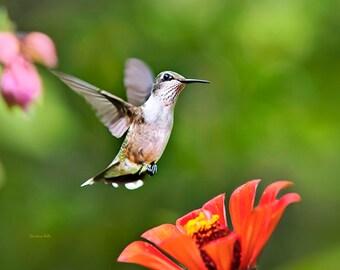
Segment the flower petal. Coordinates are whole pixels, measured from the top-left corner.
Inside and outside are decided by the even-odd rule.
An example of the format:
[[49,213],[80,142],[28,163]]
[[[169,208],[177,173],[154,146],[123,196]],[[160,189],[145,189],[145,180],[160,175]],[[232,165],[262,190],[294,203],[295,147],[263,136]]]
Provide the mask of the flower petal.
[[273,204],[272,209],[272,213],[271,220],[267,229],[257,244],[257,250],[254,251],[254,256],[258,256],[264,246],[270,237],[277,225],[284,211],[289,204],[299,202],[301,199],[300,195],[296,193],[288,193],[283,196],[277,201]]
[[230,198],[229,207],[230,214],[233,226],[235,231],[239,234],[241,233],[243,225],[245,219],[251,212],[253,210],[253,206],[255,198],[256,189],[258,184],[261,180],[252,180],[241,186],[235,190],[232,194]]
[[239,236],[235,233],[231,233],[227,236],[222,238],[220,238],[207,244],[203,247],[203,250],[206,251],[215,264],[216,268],[219,270],[230,270],[233,263],[234,253],[234,249],[235,243]]
[[192,220],[198,217],[200,213],[201,211],[202,213],[202,209],[197,209],[193,211],[176,220],[176,226],[181,233],[186,234],[187,234],[187,232],[185,226],[188,222],[190,220]]
[[39,32],[33,32],[26,35],[23,40],[23,51],[28,57],[34,61],[40,62],[48,67],[52,67],[56,66],[57,62],[56,48],[51,38],[44,34]]
[[145,239],[146,239],[151,242],[152,242],[156,245],[160,245],[161,244],[165,241],[171,238],[174,238],[182,234],[177,228],[175,225],[171,224],[163,224],[161,225],[153,228],[145,232],[140,236]]
[[20,48],[20,44],[19,41],[15,35],[9,32],[1,32],[0,35],[0,63],[7,65],[11,60],[19,55]]
[[151,269],[178,270],[183,269],[173,262],[167,257],[152,245],[148,243],[141,241],[135,241],[127,246],[122,252],[116,261],[120,262],[135,263],[147,267]]
[[201,212],[202,212],[207,220],[211,219],[213,215],[218,215],[221,228],[223,228],[227,227],[227,224],[225,210],[225,203],[224,205],[225,198],[225,194],[220,194],[212,199],[205,203],[201,209],[197,209],[193,211],[178,219],[177,218],[176,224],[177,228],[184,234],[188,233],[187,232],[185,226],[188,222],[190,220],[192,220],[198,217]]
[[[262,250],[264,246],[270,237],[277,225],[285,209],[288,205],[292,203],[299,202],[301,199],[300,195],[296,193],[288,193],[283,196],[278,200],[276,200],[273,204],[272,202],[271,208],[272,208],[270,220],[267,229],[263,228],[262,236],[257,240],[256,246],[254,249],[252,257],[252,261],[256,262],[255,261],[258,256]],[[265,207],[263,206],[259,206],[256,208]]]
[[260,200],[259,205],[263,205],[265,204],[272,203],[276,198],[281,189],[287,188],[292,186],[293,184],[292,182],[286,181],[277,181],[273,183],[266,187]]
[[166,241],[159,245],[160,250],[161,249],[173,257],[179,262],[191,270],[201,270],[206,269],[205,264],[202,259],[200,252],[195,243],[189,236],[183,234],[175,238],[172,238]]
[[285,209],[289,204],[300,201],[300,196],[296,193],[291,193],[283,195],[279,200],[276,200],[270,204],[268,204],[256,207],[251,214],[246,220],[241,234],[242,256],[241,267],[250,267],[255,265],[257,258],[276,227]]
[[[213,215],[218,215],[219,217],[219,221],[222,228],[228,227],[227,226],[226,216],[225,205],[225,194],[220,194],[203,205],[202,209],[206,211],[204,211],[206,218],[210,220]],[[208,212],[210,216],[206,216]]]
[[22,57],[17,57],[16,59],[11,61],[9,65],[5,66],[2,75],[0,82],[0,90],[2,95],[8,106],[18,105],[24,109],[27,109],[30,104],[37,99],[41,92],[42,88],[40,78],[35,68],[32,64],[28,62]]
[[255,265],[255,261],[258,254],[254,254],[259,251],[257,249],[255,253],[255,248],[258,241],[262,240],[263,235],[267,229],[269,225],[271,217],[272,209],[270,206],[265,206],[263,207],[255,208],[245,219],[240,236],[241,240],[241,263],[240,268],[245,269],[250,268]]
[[289,204],[294,203],[301,201],[301,196],[299,194],[295,193],[289,193],[284,195],[279,199],[279,200],[276,211],[277,210],[284,210]]
[[200,252],[195,243],[190,236],[181,233],[174,225],[168,224],[163,224],[148,231],[143,234],[142,233],[142,237],[153,243],[166,253],[173,257],[179,262],[184,265],[189,269],[198,270],[206,269],[203,261],[201,257]]

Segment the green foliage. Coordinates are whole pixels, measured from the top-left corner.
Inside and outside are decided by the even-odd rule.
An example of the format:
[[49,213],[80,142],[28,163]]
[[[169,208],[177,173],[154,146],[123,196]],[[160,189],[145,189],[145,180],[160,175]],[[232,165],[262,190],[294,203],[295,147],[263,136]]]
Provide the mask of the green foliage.
[[[20,111],[8,110],[4,103],[0,101],[0,234],[3,243],[0,247],[0,259],[3,269],[141,269],[136,266],[115,263],[116,258],[125,246],[138,238],[140,234],[150,228],[163,223],[172,223],[179,217],[216,195],[226,191],[228,197],[236,187],[251,179],[259,178],[263,179],[260,189],[274,180],[287,179],[295,183],[294,190],[301,194],[303,202],[289,207],[259,261],[260,269],[331,269],[338,264],[338,255],[327,254],[329,247],[338,247],[340,243],[338,206],[339,204],[340,120],[339,99],[340,41],[339,4],[334,0],[318,1],[303,0],[273,1],[225,1],[221,0],[155,1],[36,1],[10,0],[6,6],[11,20],[15,22],[19,31],[43,31],[56,42],[60,64],[58,69],[74,75],[124,98],[123,77],[124,60],[128,57],[138,57],[149,63],[156,73],[169,69],[187,76],[211,80],[211,85],[190,85],[182,93],[176,107],[174,129],[167,148],[158,165],[157,176],[148,179],[142,188],[133,192],[102,185],[80,188],[81,183],[107,166],[116,154],[122,141],[112,137],[97,119],[89,105],[41,67],[40,71],[44,84],[44,97],[28,115]],[[35,239],[29,235],[50,234],[51,238]],[[4,11],[0,10],[0,29],[3,29]]]
[[8,15],[7,11],[4,7],[0,5],[0,31],[13,31],[15,28],[15,26],[13,22],[12,23],[8,17]]

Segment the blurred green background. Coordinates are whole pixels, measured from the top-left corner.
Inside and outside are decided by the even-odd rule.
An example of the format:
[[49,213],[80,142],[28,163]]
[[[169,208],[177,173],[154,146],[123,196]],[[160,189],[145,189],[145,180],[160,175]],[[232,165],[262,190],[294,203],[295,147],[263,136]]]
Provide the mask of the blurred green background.
[[[287,178],[296,184],[289,191],[300,192],[303,201],[288,208],[259,260],[260,269],[294,270],[311,269],[336,269],[340,264],[340,142],[340,26],[338,1],[295,0],[235,1],[212,0],[136,1],[1,0],[19,31],[40,31],[49,35],[56,43],[60,63],[58,69],[74,75],[124,98],[123,75],[124,61],[129,57],[141,58],[151,66],[155,73],[170,69],[189,77],[209,79],[212,85],[189,85],[182,94],[176,106],[174,129],[167,148],[159,163],[157,176],[148,179],[143,187],[137,190],[115,189],[101,183],[95,186],[80,188],[80,184],[106,167],[114,157],[123,140],[113,138],[98,120],[88,104],[49,73],[46,69],[38,67],[44,83],[43,99],[27,114],[17,110],[9,111],[1,100],[0,107],[0,269],[142,269],[138,266],[116,263],[116,258],[127,244],[137,239],[146,230],[162,223],[174,223],[177,218],[198,207],[215,195],[226,192],[227,198],[236,187],[251,179],[262,178],[258,191],[273,181]],[[50,234],[50,239],[32,239],[29,234]]]

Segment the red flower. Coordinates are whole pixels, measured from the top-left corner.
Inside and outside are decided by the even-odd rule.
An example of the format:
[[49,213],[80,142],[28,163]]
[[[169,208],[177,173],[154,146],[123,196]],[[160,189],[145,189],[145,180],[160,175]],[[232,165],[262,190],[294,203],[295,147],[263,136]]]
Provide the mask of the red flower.
[[224,202],[225,195],[221,194],[204,204],[202,208],[191,212],[176,221],[176,225],[168,224],[161,225],[145,232],[141,237],[151,242],[136,241],[127,246],[120,255],[118,259],[119,262],[127,262],[139,264],[152,269],[180,269],[187,268],[191,270],[213,269],[224,270],[238,270],[255,269],[257,258],[275,228],[285,209],[291,203],[300,201],[300,196],[296,193],[287,193],[279,199],[275,199],[281,189],[292,186],[292,182],[284,181],[278,181],[273,183],[266,188],[261,198],[258,206],[254,207],[254,201],[257,186],[260,180],[253,180],[237,188],[230,197],[229,209],[233,225],[234,231],[230,230],[227,225]]

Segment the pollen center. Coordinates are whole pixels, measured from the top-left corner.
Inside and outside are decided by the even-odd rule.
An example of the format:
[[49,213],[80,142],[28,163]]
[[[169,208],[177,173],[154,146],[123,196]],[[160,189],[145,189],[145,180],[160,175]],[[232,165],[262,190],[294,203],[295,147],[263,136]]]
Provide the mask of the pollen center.
[[207,220],[204,215],[201,211],[198,216],[195,219],[189,220],[185,226],[188,235],[192,236],[191,237],[195,236],[195,234],[199,234],[204,237],[205,236],[209,236],[215,231],[218,229],[219,225],[218,220],[219,222],[219,215],[213,215],[210,220]]

